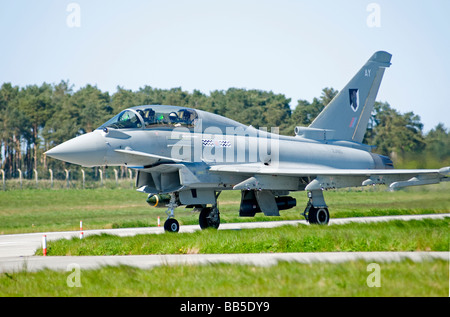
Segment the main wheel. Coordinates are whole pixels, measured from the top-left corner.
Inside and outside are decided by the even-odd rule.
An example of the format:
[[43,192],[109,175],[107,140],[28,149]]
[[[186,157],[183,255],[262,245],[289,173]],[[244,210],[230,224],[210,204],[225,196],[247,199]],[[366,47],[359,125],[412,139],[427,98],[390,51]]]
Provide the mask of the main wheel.
[[173,218],[170,218],[166,220],[164,224],[164,230],[167,232],[174,232],[174,233],[179,231],[179,224],[177,220]]
[[312,224],[327,225],[329,221],[329,213],[327,208],[319,208],[311,207],[308,214],[308,220],[310,224]]
[[218,228],[220,224],[220,219],[219,212],[217,208],[209,207],[203,207],[201,211],[199,217],[199,224],[201,228],[201,229],[212,228],[218,229]]

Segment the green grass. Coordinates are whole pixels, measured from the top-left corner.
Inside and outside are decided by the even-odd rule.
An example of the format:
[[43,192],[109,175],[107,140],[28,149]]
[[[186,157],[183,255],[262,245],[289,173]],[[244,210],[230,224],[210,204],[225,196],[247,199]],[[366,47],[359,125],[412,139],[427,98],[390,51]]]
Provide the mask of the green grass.
[[415,263],[406,260],[399,263],[380,263],[380,287],[368,287],[367,280],[372,271],[367,269],[369,263],[362,261],[348,262],[337,264],[320,263],[312,264],[303,264],[282,262],[275,266],[261,267],[242,265],[217,264],[201,266],[164,266],[146,270],[126,266],[116,267],[106,267],[96,270],[82,270],[80,277],[81,287],[69,287],[66,280],[72,272],[66,272],[46,270],[34,273],[27,272],[0,274],[0,296],[140,296],[189,297],[208,296],[221,297],[286,296],[290,297],[309,296],[367,296],[371,297],[386,296],[449,296],[449,281],[448,261],[437,260]]
[[[0,274],[0,296],[238,296],[448,296],[448,261],[435,261],[416,263],[408,261],[397,263],[381,263],[381,288],[369,288],[366,283],[368,262],[360,261],[335,264],[318,263],[314,264],[282,263],[269,267],[219,264],[200,266],[163,266],[148,270],[142,270],[130,267],[106,267],[96,270],[82,270],[81,275],[82,288],[68,287],[66,281],[71,272],[50,271],[6,273]],[[200,231],[190,234],[142,235],[122,238],[105,235],[69,240],[48,242],[49,255],[184,253],[363,251],[449,251],[449,219],[431,220],[326,226],[288,226],[271,229]],[[77,230],[82,219],[84,229],[155,226],[158,215],[164,220],[164,209],[150,208],[145,202],[146,196],[133,190],[100,188],[81,190],[38,190],[34,189],[0,192],[0,234],[26,232]],[[376,188],[330,191],[324,193],[332,218],[405,214],[450,213],[450,183],[390,192]],[[292,193],[298,204],[296,208],[281,212],[281,217],[265,217],[259,214],[254,218],[238,218],[240,192],[222,192],[219,201],[222,222],[299,219],[307,200],[305,192]],[[175,215],[181,224],[198,224],[198,213],[177,207]]]
[[[154,211],[145,202],[146,196],[133,190],[119,189],[58,190],[37,190],[31,189],[0,192],[0,234],[13,233],[75,230],[79,229],[79,221],[83,220],[85,229],[108,228],[125,224],[148,226],[149,215]],[[162,209],[157,210],[163,214]]]
[[[353,223],[344,225],[322,226],[309,226],[305,225],[289,226],[266,229],[228,230],[205,230],[192,233],[139,235],[130,237],[119,237],[105,234],[87,237],[82,240],[77,238],[54,241],[47,243],[47,249],[48,255],[70,255],[74,256],[95,255],[128,255],[153,254],[228,253],[294,252],[365,251],[449,251],[449,241],[448,230],[450,222],[450,217],[442,220],[428,220],[392,221],[384,223],[373,223],[365,224]],[[42,250],[37,250],[38,255],[42,255]]]
[[[0,191],[0,234],[75,230],[79,229],[79,220],[83,221],[84,230],[94,229],[155,226],[159,215],[163,221],[165,216],[164,208],[150,208],[145,201],[146,195],[131,189],[115,188],[117,189],[98,188],[100,189],[72,190],[29,189],[25,190]],[[383,187],[376,189],[371,188],[346,190],[328,191],[324,193],[325,198],[329,207],[331,218],[347,217],[410,214],[443,213],[450,213],[450,182],[437,185],[423,186],[395,192],[386,192]],[[223,191],[219,198],[219,205],[222,223],[230,222],[304,219],[300,215],[306,205],[307,197],[305,192],[296,192],[290,194],[297,199],[297,207],[280,212],[281,217],[266,217],[260,214],[253,218],[243,218],[238,216],[240,196],[240,191]],[[198,213],[192,213],[191,209],[180,208],[175,209],[175,215],[180,224],[198,224]]]

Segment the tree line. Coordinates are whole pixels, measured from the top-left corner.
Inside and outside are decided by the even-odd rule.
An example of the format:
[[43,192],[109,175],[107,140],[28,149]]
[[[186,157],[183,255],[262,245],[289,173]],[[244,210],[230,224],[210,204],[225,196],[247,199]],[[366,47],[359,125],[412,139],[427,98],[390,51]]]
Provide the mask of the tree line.
[[[233,88],[226,90],[216,90],[206,94],[198,90],[191,92],[185,91],[180,88],[162,89],[145,86],[134,91],[118,87],[115,93],[104,92],[89,84],[75,91],[67,80],[56,84],[29,85],[25,87],[14,86],[10,83],[3,83],[0,89],[0,125],[1,167],[5,172],[7,178],[17,177],[19,169],[23,171],[24,177],[31,178],[34,170],[45,173],[50,168],[63,172],[69,165],[72,170],[79,168],[72,165],[45,157],[43,153],[56,145],[76,136],[92,131],[123,109],[138,105],[149,104],[163,104],[195,108],[218,114],[255,127],[279,127],[280,134],[293,135],[295,125],[308,126],[338,92],[332,88],[324,88],[319,97],[313,98],[312,102],[305,100],[298,100],[294,110],[290,108],[291,99],[283,95],[268,91]],[[390,156],[397,163],[404,167],[430,168],[450,165],[450,132],[443,124],[439,124],[425,135],[419,116],[411,112],[401,114],[387,103],[376,102],[364,142],[376,147],[374,152]]]

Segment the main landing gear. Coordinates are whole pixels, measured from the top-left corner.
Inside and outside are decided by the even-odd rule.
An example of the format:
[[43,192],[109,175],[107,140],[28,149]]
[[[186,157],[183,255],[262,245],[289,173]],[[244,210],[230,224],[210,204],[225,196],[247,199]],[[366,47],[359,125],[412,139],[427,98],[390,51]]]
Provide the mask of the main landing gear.
[[217,200],[221,192],[220,191],[215,193],[215,203],[210,207],[203,206],[200,211],[199,220],[199,224],[201,228],[201,229],[205,229],[210,228],[218,229],[218,228],[220,224],[220,215],[218,207]]
[[324,200],[322,190],[315,190],[308,192],[309,200],[304,212],[302,214],[309,223],[312,224],[327,225],[330,219],[329,212]]
[[199,224],[201,228],[201,229],[205,229],[210,228],[218,229],[218,228],[220,224],[220,216],[219,211],[217,207],[217,203],[211,207],[203,207],[200,212],[199,219]]
[[[308,192],[309,200],[305,209],[302,214],[310,224],[328,225],[330,217],[327,205],[324,200],[322,190],[313,190]],[[200,209],[199,222],[201,229],[213,228],[218,229],[220,225],[220,215],[217,203],[217,199],[220,193],[221,192],[215,194],[215,203],[210,207],[206,207],[206,205],[202,205],[201,207],[196,207]],[[167,204],[168,208],[166,211],[168,217],[164,224],[164,230],[167,232],[178,232],[180,228],[178,221],[174,217],[174,209],[178,206],[176,197],[174,193],[170,193],[170,202]]]

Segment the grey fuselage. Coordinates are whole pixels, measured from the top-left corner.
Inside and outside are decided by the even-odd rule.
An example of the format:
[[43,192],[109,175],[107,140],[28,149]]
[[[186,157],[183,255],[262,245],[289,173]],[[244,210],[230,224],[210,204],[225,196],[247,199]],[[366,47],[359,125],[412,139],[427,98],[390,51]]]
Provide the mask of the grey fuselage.
[[[245,173],[216,173],[209,170],[213,166],[236,166],[236,172],[242,166],[249,166],[255,170],[262,169],[270,170],[281,166],[285,171],[292,167],[306,170],[335,169],[368,169],[389,168],[386,164],[391,162],[383,157],[368,152],[366,146],[357,143],[328,140],[324,141],[311,140],[297,136],[283,136],[273,132],[278,130],[271,128],[271,133],[264,129],[256,129],[251,126],[246,126],[230,119],[203,111],[178,107],[150,105],[134,107],[126,110],[132,115],[136,113],[137,126],[115,125],[107,122],[96,130],[68,141],[52,150],[52,156],[58,158],[58,147],[62,148],[61,152],[69,155],[60,159],[85,166],[125,166],[138,170],[137,188],[143,187],[144,192],[153,194],[194,189],[224,190],[232,188],[250,176]],[[188,125],[163,123],[145,127],[142,110],[150,108],[158,110],[162,106],[166,112],[188,110],[195,113],[195,119]],[[279,175],[266,184],[262,180],[260,189],[267,187],[272,190],[287,191],[303,190],[311,180],[307,177],[302,178]]]

